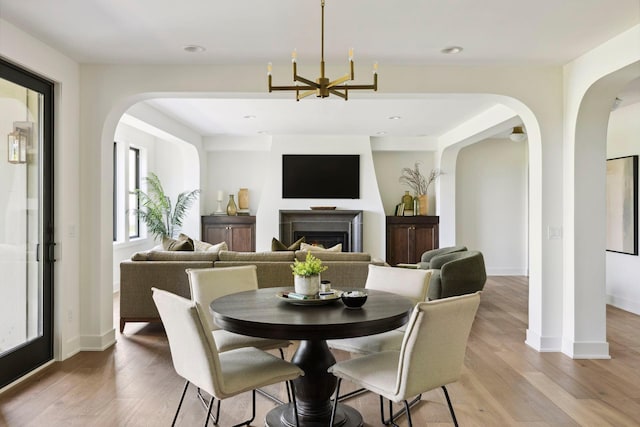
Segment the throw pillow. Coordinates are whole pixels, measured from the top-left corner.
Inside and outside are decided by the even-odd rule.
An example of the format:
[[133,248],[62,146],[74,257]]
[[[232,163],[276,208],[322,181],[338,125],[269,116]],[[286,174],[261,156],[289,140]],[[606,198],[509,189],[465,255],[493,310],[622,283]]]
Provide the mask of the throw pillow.
[[300,249],[301,244],[304,244],[306,238],[303,236],[295,242],[288,246],[287,246],[274,237],[273,239],[272,237],[271,251],[295,251]]
[[224,241],[214,245],[209,245],[208,249],[206,249],[206,252],[219,252],[223,250],[226,251],[228,250],[228,246],[226,242],[224,242]]
[[325,248],[304,243],[302,243],[300,249],[304,251],[321,251],[338,252],[342,252],[342,244],[340,243],[334,246],[329,248]]
[[[208,251],[213,245],[209,243],[194,239],[191,239],[193,242],[194,247],[194,251]],[[188,235],[181,233],[178,237],[178,240],[186,240],[191,238]]]
[[164,236],[162,240],[162,245],[164,250],[169,251],[194,251],[194,244],[192,239],[187,237],[186,239],[174,239]]

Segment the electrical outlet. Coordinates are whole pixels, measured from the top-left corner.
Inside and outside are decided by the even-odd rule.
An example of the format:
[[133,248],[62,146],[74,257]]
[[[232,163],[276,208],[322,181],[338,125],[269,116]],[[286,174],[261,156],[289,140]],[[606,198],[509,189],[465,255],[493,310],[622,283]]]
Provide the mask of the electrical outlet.
[[562,239],[562,227],[554,226],[549,226],[548,229],[548,239],[551,240],[555,240]]

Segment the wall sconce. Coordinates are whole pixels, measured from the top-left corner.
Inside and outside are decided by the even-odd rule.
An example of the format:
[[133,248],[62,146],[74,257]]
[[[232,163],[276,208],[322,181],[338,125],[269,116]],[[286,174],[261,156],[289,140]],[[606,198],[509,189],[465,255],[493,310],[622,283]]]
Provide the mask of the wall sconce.
[[27,162],[27,152],[28,130],[20,128],[15,128],[14,131],[8,134],[8,162],[14,164],[22,164]]

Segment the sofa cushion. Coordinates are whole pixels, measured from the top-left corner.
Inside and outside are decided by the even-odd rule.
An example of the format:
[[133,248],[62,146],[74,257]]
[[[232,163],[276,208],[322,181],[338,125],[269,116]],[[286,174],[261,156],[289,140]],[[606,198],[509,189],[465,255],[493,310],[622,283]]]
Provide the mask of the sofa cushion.
[[299,250],[301,244],[305,242],[305,237],[303,236],[295,242],[288,246],[283,243],[274,237],[271,244],[271,251],[292,251]]
[[302,243],[300,249],[301,250],[305,251],[322,252],[342,252],[342,244],[340,243],[334,246],[329,248],[325,248],[321,246],[312,245],[304,243]]
[[[355,252],[343,252],[321,251],[313,251],[313,255],[317,258],[323,261],[363,261],[367,262],[371,261],[371,257],[369,253]],[[295,256],[299,261],[303,261],[306,259],[307,251],[303,250],[295,251]]]
[[263,262],[267,261],[276,262],[293,262],[294,258],[294,251],[260,252],[247,252],[225,251],[219,251],[219,260],[224,261],[234,261],[245,262],[258,261]]
[[162,242],[162,246],[165,251],[194,251],[194,243],[192,239],[185,235],[181,235],[178,239],[169,238],[169,237],[163,235]]
[[[218,252],[206,251],[202,252],[188,251],[149,251],[147,254],[146,261],[206,261],[215,262],[218,258]],[[137,261],[137,259],[132,258],[132,260]]]

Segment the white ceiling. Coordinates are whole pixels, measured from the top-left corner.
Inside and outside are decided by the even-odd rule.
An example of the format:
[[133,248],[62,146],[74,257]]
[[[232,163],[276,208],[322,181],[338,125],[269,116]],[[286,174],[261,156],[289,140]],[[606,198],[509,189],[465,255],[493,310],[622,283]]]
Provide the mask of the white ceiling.
[[[426,64],[481,65],[485,64],[562,65],[640,22],[640,0],[541,0],[535,1],[493,0],[406,0],[401,2],[388,0],[326,0],[325,58],[327,62],[346,61],[348,48],[354,47],[357,73],[377,60],[380,64],[380,80],[384,78],[384,64]],[[299,61],[308,64],[320,64],[320,0],[236,0],[223,2],[210,0],[0,0],[0,17],[31,34],[81,63],[154,64],[225,64],[288,63],[292,49],[297,48]],[[345,101],[338,99],[306,99],[300,102],[287,99],[223,100],[189,99],[151,101],[152,105],[190,126],[202,135],[267,133],[271,134],[326,133],[375,135],[379,132],[403,136],[438,136],[491,105],[483,98],[397,100],[375,94]],[[465,47],[459,55],[444,55],[439,50],[450,45]],[[195,44],[206,47],[203,53],[186,53],[182,47]],[[387,120],[392,115],[403,116],[401,120]],[[244,119],[253,114],[256,119]]]

